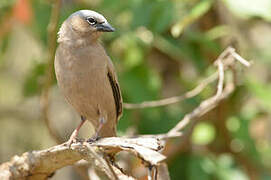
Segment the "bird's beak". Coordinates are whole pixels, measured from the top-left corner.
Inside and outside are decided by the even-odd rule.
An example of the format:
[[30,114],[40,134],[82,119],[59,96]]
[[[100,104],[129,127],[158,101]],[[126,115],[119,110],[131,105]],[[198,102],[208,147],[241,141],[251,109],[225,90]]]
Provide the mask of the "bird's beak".
[[116,29],[112,27],[108,22],[103,22],[105,23],[100,23],[96,25],[97,32],[98,31],[105,32],[114,32],[115,30]]

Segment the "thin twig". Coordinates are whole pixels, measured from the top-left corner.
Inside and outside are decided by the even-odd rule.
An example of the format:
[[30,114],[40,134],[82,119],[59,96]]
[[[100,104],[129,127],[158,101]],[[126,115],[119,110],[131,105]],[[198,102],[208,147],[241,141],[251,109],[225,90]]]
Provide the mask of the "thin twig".
[[240,56],[240,55],[235,52],[235,49],[232,53],[233,57],[237,60],[242,64],[247,67],[250,67],[251,63],[246,60]]
[[96,162],[95,165],[100,167],[104,171],[107,176],[111,178],[112,176],[114,180],[117,180],[117,178],[114,172],[110,166],[107,162],[106,159],[104,159],[103,155],[99,154],[101,153],[99,149],[97,148],[95,151],[95,147],[92,146],[88,143],[83,143],[84,146],[88,148],[88,152],[91,153],[91,157],[90,159],[88,154],[87,154],[84,159],[90,162],[90,163],[93,162],[93,159],[97,161]]
[[213,74],[207,78],[201,81],[201,83],[196,87],[190,91],[186,92],[185,94],[180,96],[176,96],[159,100],[152,101],[148,101],[141,103],[138,104],[124,103],[124,108],[129,109],[138,109],[154,107],[164,106],[180,102],[181,101],[186,99],[191,98],[197,95],[209,84],[213,82],[218,78],[218,74],[216,73]]
[[230,56],[234,57],[234,60],[236,60],[242,64],[249,67],[250,63],[246,60],[242,58],[241,59],[243,60],[240,60],[239,55],[233,54],[235,51],[233,48],[229,47],[224,51],[222,52],[215,62],[215,63],[218,67],[218,80],[217,91],[215,95],[207,99],[200,103],[201,104],[190,113],[186,114],[182,120],[173,128],[168,132],[169,135],[173,135],[177,133],[188,125],[191,121],[191,120],[201,116],[213,109],[213,108],[217,106],[218,103],[230,95],[233,91],[235,87],[233,82],[229,82],[223,90],[224,76],[225,65],[229,65],[235,62],[231,60],[233,59],[226,56]]
[[157,166],[154,166],[153,169],[153,174],[154,180],[157,180],[158,173]]
[[112,165],[108,158],[108,155],[106,154],[104,154],[104,158],[109,168],[109,169],[113,175],[114,179],[118,180],[118,177],[113,169]]
[[223,90],[224,76],[224,66],[221,60],[220,59],[217,61],[218,71],[219,77],[218,81],[217,90],[216,96],[220,96],[221,95]]
[[219,90],[216,93],[221,94],[223,88],[224,76],[224,69],[226,69],[228,65],[232,63],[233,62],[229,62],[225,63],[222,67],[221,60],[226,58],[229,54],[230,55],[232,56],[242,64],[249,68],[250,64],[250,63],[235,52],[235,49],[231,47],[228,47],[221,53],[215,62],[218,64],[218,72],[216,72],[207,78],[202,81],[201,82],[198,86],[193,89],[193,90],[189,91],[183,95],[179,96],[176,96],[159,100],[150,101],[146,101],[141,103],[136,104],[128,103],[124,103],[124,108],[129,109],[140,109],[144,108],[157,107],[164,106],[172,104],[177,103],[186,99],[194,97],[204,90],[205,87],[216,80],[217,80],[218,76],[220,76]]
[[183,133],[181,132],[177,132],[174,134],[167,134],[169,133],[161,134],[155,134],[141,135],[138,137],[151,138],[156,138],[162,140],[166,140],[171,138],[175,138],[183,136]]
[[152,166],[151,166],[147,168],[148,170],[148,180],[152,180]]
[[168,132],[169,135],[173,135],[177,133],[181,130],[185,128],[191,121],[191,120],[199,117],[203,115],[211,110],[221,101],[226,98],[233,92],[234,88],[233,84],[228,84],[225,88],[225,90],[223,91],[219,97],[218,97],[215,95],[208,99],[200,103],[201,104],[190,113],[185,115],[183,119],[173,128]]

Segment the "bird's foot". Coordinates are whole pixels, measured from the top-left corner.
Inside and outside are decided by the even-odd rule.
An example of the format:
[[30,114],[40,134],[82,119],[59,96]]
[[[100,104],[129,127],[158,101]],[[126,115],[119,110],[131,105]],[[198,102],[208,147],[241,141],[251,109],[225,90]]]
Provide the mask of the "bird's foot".
[[94,141],[98,141],[101,137],[96,135],[92,137],[87,140],[88,144],[89,142],[90,144],[96,142]]
[[72,134],[69,139],[65,144],[66,145],[67,145],[70,149],[72,144],[77,142],[77,135],[78,133],[76,129]]
[[87,140],[88,143],[92,143],[100,139],[101,137],[100,138],[99,134],[101,130],[101,129],[105,123],[106,121],[102,116],[99,120],[99,125],[94,136],[93,136]]
[[82,120],[78,127],[75,129],[69,139],[65,144],[66,146],[67,144],[70,149],[72,147],[70,146],[74,143],[78,142],[82,142],[82,141],[81,139],[77,139],[78,133],[81,127],[84,123],[86,120],[83,116],[81,116],[81,120]]
[[76,142],[76,139],[75,138],[73,139],[70,138],[64,145],[69,147],[70,149],[71,147],[71,145]]

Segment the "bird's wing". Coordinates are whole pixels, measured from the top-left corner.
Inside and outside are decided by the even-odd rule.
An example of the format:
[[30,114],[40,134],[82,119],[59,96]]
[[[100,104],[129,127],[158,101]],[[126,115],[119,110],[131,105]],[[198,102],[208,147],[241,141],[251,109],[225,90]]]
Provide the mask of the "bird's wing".
[[115,102],[116,110],[117,120],[119,119],[122,114],[122,105],[123,101],[122,103],[122,98],[120,89],[114,68],[112,62],[109,62],[108,70],[107,75],[112,88],[114,98]]

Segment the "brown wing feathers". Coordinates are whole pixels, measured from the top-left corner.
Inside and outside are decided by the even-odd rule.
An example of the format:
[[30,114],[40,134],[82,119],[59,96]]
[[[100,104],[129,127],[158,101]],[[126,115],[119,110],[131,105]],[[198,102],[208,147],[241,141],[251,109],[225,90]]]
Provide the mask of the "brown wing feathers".
[[119,86],[115,79],[114,80],[112,73],[111,75],[110,70],[107,74],[108,78],[112,88],[114,98],[115,102],[116,110],[117,120],[118,118],[122,113],[122,101],[121,97],[120,90]]

